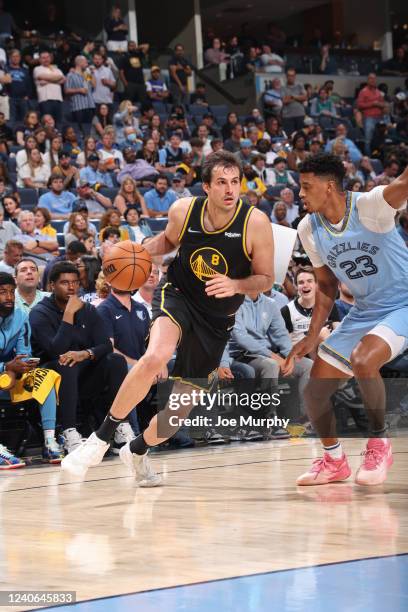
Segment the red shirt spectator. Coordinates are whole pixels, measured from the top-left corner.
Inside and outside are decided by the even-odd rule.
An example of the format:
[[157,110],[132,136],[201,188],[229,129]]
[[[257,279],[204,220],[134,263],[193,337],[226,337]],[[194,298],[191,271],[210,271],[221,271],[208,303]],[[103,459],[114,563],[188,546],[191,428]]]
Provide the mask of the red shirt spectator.
[[381,118],[383,115],[385,103],[383,93],[376,87],[376,75],[372,73],[368,75],[367,82],[367,86],[362,89],[359,94],[357,100],[357,107],[362,111],[364,118],[370,117],[377,118]]

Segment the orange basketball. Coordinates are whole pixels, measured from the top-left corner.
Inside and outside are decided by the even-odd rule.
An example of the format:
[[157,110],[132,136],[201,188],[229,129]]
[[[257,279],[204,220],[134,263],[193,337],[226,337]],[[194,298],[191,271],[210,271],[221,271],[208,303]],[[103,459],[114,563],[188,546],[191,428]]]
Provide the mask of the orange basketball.
[[151,271],[152,263],[150,255],[142,245],[128,240],[116,244],[111,248],[103,259],[102,266],[102,270],[107,281],[116,289],[124,291],[132,291],[137,289],[143,285],[147,280]]

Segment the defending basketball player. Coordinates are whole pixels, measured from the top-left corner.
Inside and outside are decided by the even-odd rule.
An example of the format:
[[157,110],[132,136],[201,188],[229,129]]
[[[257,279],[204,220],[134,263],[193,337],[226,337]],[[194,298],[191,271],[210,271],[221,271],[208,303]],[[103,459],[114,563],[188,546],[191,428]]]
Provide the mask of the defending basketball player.
[[313,462],[310,470],[297,479],[298,485],[318,485],[347,479],[351,473],[347,459],[336,436],[335,422],[330,399],[343,380],[354,375],[358,382],[369,419],[371,432],[355,482],[361,485],[375,485],[384,482],[392,462],[392,451],[385,424],[386,395],[384,383],[380,374],[381,367],[406,349],[408,344],[408,251],[395,226],[395,216],[400,207],[405,207],[408,196],[408,167],[391,185],[375,187],[370,193],[343,193],[344,167],[340,159],[332,155],[318,155],[303,162],[299,168],[301,185],[300,194],[309,213],[301,222],[298,229],[301,241],[315,269],[319,288],[308,335],[293,348],[286,361],[286,368],[296,358],[302,357],[317,347],[319,334],[327,319],[337,294],[338,281],[344,283],[355,298],[355,304],[339,326],[318,348],[318,356],[311,371],[311,378],[305,392],[309,416],[323,443],[324,457]]
[[[65,457],[62,468],[76,475],[83,475],[89,467],[99,463],[109,447],[109,442],[117,426],[146,395],[177,349],[177,358],[172,376],[186,382],[178,382],[176,392],[185,392],[191,390],[187,379],[206,379],[219,365],[222,354],[234,323],[234,316],[248,291],[264,292],[270,289],[274,283],[273,262],[273,240],[270,222],[264,213],[244,203],[239,199],[242,171],[240,164],[234,155],[225,151],[219,151],[208,156],[202,168],[203,187],[208,198],[183,198],[174,203],[169,211],[168,224],[164,232],[144,243],[151,256],[164,255],[179,246],[178,254],[168,271],[167,281],[157,288],[153,303],[153,319],[147,352],[130,371],[101,427],[81,446]],[[163,442],[177,431],[177,426],[159,437],[157,417],[154,417],[145,432],[120,449],[121,460],[133,470],[140,486],[157,486],[162,479],[152,471],[147,458],[148,449]],[[171,413],[181,419],[187,416],[192,407],[187,406]]]

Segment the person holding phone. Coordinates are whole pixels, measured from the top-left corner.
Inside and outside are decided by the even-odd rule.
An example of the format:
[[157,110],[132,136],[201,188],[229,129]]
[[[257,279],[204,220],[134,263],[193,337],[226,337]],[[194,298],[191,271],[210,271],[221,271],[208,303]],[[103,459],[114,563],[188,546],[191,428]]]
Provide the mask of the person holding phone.
[[[5,272],[0,272],[0,399],[9,399],[13,388],[22,377],[38,366],[39,359],[31,357],[31,345],[30,340],[31,332],[27,314],[15,306],[15,294],[16,284],[13,276]],[[41,418],[44,435],[43,460],[49,463],[59,463],[64,455],[55,438],[56,408],[56,395],[53,385],[40,407]],[[0,470],[24,467],[25,461],[13,455],[0,441]]]

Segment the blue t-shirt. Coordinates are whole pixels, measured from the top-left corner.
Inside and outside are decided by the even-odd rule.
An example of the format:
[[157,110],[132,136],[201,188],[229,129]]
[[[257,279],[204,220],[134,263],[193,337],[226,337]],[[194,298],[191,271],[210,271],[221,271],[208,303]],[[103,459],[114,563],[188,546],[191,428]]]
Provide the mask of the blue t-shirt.
[[53,214],[70,214],[72,211],[72,203],[76,200],[76,196],[72,193],[68,191],[64,191],[58,195],[50,191],[42,195],[39,199],[38,205],[47,209]]
[[128,357],[132,359],[138,359],[143,356],[146,350],[146,340],[148,335],[150,324],[150,320],[148,312],[145,306],[131,299],[131,309],[130,311],[111,293],[97,308],[98,313],[103,319],[109,337],[114,339],[115,348]]
[[147,207],[149,209],[160,212],[167,212],[172,204],[178,199],[178,195],[172,190],[168,189],[162,198],[155,188],[154,188],[146,192],[144,196]]

